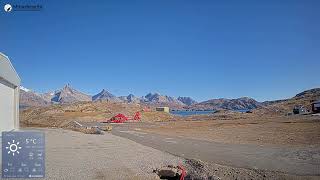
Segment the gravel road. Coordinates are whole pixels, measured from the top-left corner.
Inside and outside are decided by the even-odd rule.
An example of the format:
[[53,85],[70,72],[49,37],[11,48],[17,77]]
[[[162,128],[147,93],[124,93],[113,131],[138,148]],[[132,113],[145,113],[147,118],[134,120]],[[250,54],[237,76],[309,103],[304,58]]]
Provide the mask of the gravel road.
[[185,158],[191,158],[200,159],[204,161],[229,166],[241,168],[256,169],[282,172],[289,174],[303,176],[320,176],[319,166],[320,168],[320,147],[318,146],[293,147],[273,146],[263,146],[247,144],[228,144],[213,142],[192,139],[188,139],[183,137],[175,137],[143,132],[139,131],[139,128],[135,128],[132,124],[113,125],[112,134],[130,139],[144,145]]
[[177,157],[161,151],[142,145],[130,140],[107,133],[104,135],[90,135],[72,131],[59,129],[39,129],[34,129],[35,130],[44,131],[46,134],[46,179],[64,179],[68,180],[75,179],[141,179],[159,179],[152,171],[155,168],[170,164],[176,165],[183,162],[183,160]]

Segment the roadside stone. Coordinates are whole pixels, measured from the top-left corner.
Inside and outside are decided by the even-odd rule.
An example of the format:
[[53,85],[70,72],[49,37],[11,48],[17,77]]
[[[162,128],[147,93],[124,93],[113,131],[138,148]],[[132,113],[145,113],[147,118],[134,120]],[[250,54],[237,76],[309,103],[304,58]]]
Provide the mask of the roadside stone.
[[160,169],[156,169],[152,171],[157,174],[160,178],[161,179],[179,179],[182,173],[182,171],[177,167],[179,166],[175,166],[170,165],[162,167]]

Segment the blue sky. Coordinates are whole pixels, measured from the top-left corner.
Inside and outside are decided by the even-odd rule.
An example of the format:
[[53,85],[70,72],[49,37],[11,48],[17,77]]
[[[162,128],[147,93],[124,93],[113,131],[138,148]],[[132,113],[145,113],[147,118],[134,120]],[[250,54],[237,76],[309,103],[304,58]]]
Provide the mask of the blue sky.
[[5,13],[2,8],[6,2],[1,1],[0,25],[0,51],[8,55],[22,79],[23,86],[41,92],[58,89],[67,83],[80,90],[90,94],[98,93],[104,87],[116,95],[126,95],[130,93],[141,96],[149,92],[157,92],[174,96],[190,96],[199,101],[220,97],[233,98],[249,96],[261,101],[290,97],[303,90],[320,86],[319,72],[320,62],[320,1],[315,0],[233,1],[188,1],[163,0],[113,1],[65,1],[60,0],[34,1],[7,1],[12,4],[26,4],[30,2],[44,5],[41,12],[17,12]]

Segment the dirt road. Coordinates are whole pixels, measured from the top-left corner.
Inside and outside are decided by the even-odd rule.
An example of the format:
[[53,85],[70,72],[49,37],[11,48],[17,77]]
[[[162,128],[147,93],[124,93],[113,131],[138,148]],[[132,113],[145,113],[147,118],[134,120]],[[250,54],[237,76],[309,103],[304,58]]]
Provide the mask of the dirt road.
[[138,128],[142,125],[124,124],[114,126],[112,134],[130,139],[141,144],[166,152],[186,158],[196,158],[204,161],[235,167],[254,169],[259,169],[284,172],[285,173],[299,175],[314,175],[319,176],[320,174],[319,170],[320,164],[320,146],[289,147],[281,146],[265,146],[250,144],[228,144],[191,139],[180,137],[164,135],[146,132],[143,132]]

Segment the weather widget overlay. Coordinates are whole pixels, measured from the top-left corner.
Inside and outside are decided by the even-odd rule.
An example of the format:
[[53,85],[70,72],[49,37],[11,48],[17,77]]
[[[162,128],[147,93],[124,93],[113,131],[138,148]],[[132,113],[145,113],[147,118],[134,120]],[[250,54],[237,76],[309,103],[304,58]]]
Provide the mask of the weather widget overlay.
[[45,176],[45,137],[44,133],[40,132],[20,132],[16,131],[16,132],[10,131],[12,132],[2,132],[2,178],[41,178]]

